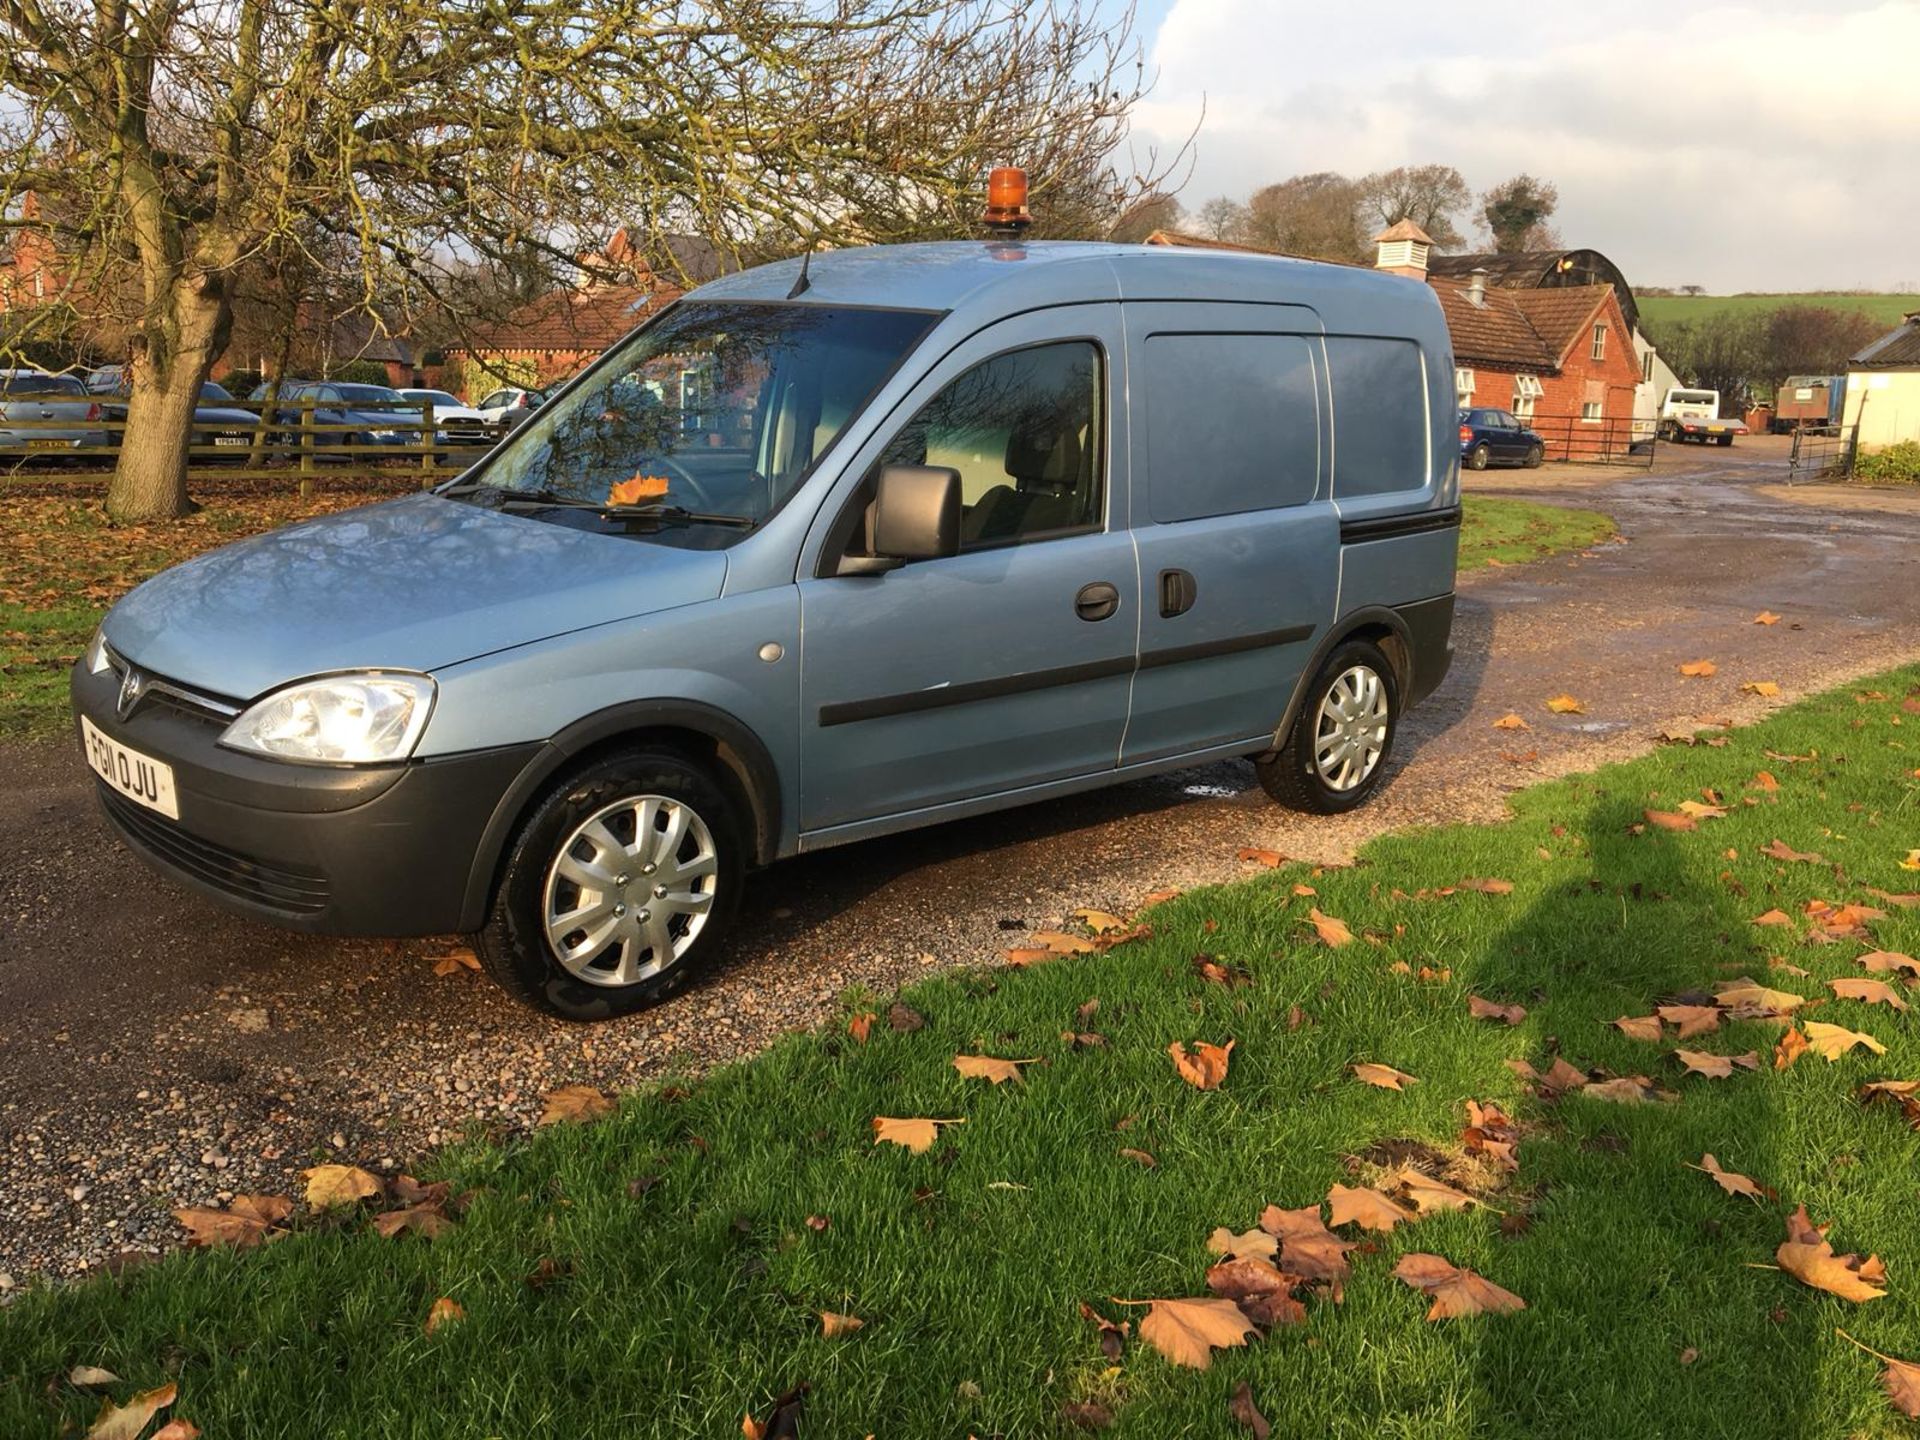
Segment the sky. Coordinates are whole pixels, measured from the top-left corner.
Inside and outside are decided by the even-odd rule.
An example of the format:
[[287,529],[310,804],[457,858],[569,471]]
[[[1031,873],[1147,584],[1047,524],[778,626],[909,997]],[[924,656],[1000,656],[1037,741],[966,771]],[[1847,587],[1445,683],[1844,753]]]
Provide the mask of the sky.
[[1567,243],[1604,251],[1636,286],[1702,284],[1710,291],[1920,288],[1920,0],[1758,0],[1702,6],[1634,0],[1578,5],[1485,0],[1469,8],[1416,0],[1304,4],[1297,0],[1140,0],[1136,25],[1158,83],[1135,114],[1133,145],[1174,151],[1199,124],[1181,201],[1190,212],[1215,194],[1237,197],[1295,174],[1329,169],[1358,175],[1407,163],[1452,163],[1478,192],[1521,170],[1554,182],[1561,196],[1554,223]]

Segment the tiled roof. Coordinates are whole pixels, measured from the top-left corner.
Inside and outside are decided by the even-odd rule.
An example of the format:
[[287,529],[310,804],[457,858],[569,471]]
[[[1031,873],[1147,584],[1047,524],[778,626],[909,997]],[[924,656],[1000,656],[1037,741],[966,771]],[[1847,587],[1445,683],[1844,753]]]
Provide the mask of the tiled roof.
[[1920,368],[1920,313],[1908,317],[1903,325],[1870,345],[1851,358],[1852,365],[1861,368]]
[[608,285],[552,291],[519,308],[497,326],[484,328],[474,338],[470,349],[502,352],[535,351],[598,353],[607,349],[649,315],[682,293],[674,288],[649,289],[630,285]]
[[1518,371],[1552,370],[1559,359],[1530,321],[1518,300],[1519,292],[1489,288],[1478,307],[1468,297],[1468,286],[1460,281],[1432,276],[1429,283],[1440,300],[1452,341],[1456,363],[1466,366],[1481,365]]
[[1552,354],[1556,363],[1574,341],[1581,336],[1612,290],[1610,285],[1587,286],[1509,291]]

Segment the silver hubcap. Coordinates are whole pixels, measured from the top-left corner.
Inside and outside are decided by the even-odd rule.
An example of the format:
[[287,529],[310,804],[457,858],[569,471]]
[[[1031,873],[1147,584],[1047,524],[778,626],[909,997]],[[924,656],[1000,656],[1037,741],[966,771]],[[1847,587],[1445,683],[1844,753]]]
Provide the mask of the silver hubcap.
[[564,968],[578,979],[601,986],[630,986],[667,968],[693,945],[711,913],[717,884],[718,858],[712,835],[703,820],[683,802],[660,795],[628,797],[605,807],[576,828],[559,850],[545,884],[545,926],[549,945]]
[[1334,791],[1349,791],[1364,782],[1375,768],[1385,748],[1389,721],[1387,694],[1382,678],[1368,666],[1358,665],[1345,670],[1332,684],[1319,707],[1314,746],[1314,760],[1318,777]]

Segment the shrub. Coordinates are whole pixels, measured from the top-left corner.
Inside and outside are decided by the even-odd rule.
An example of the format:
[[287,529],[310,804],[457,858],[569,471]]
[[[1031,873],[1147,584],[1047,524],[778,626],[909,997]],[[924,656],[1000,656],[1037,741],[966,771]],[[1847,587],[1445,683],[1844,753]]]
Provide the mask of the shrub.
[[1856,461],[1854,478],[1869,481],[1920,484],[1920,441],[1906,440],[1874,452],[1861,454]]

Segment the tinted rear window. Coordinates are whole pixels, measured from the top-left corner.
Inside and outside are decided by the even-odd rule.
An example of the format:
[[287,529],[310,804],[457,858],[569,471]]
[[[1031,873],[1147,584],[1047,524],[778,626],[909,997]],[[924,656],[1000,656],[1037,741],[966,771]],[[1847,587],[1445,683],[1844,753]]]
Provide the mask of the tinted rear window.
[[353,384],[344,384],[331,387],[343,402],[350,404],[373,402],[393,402],[399,398],[395,392],[387,387]]
[[1293,334],[1161,334],[1148,337],[1144,347],[1149,509],[1153,521],[1164,523],[1304,504],[1313,499],[1319,482],[1321,444],[1313,341]]
[[[1428,443],[1425,380],[1418,346],[1407,340],[1366,337],[1330,337],[1326,340],[1334,397],[1334,497],[1341,499],[1424,488],[1428,475]],[[1476,415],[1483,424],[1489,412],[1479,410]]]

